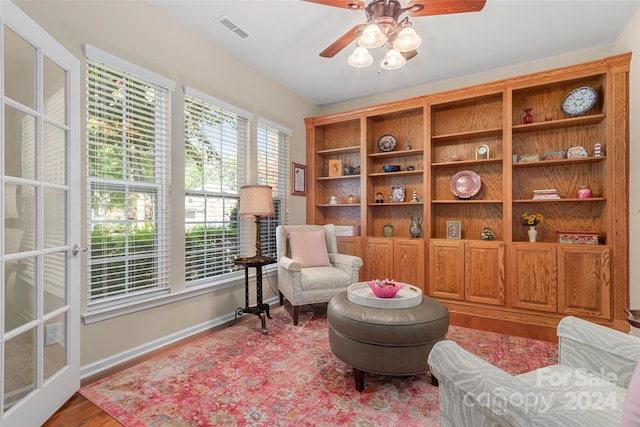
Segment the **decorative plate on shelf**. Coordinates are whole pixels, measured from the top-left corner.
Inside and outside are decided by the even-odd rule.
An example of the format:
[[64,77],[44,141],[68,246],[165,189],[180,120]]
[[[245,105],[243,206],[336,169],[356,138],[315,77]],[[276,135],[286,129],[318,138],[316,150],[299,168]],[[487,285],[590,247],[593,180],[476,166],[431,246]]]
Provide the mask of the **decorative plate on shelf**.
[[461,199],[467,199],[477,194],[481,186],[481,178],[477,173],[468,170],[464,170],[457,173],[452,177],[451,184],[451,189],[452,193]]
[[564,114],[571,116],[577,116],[585,113],[591,109],[595,105],[597,98],[597,92],[592,88],[584,86],[573,90],[566,95],[561,104],[561,108]]
[[381,136],[378,142],[379,147],[381,151],[387,152],[392,151],[396,146],[396,142],[397,144],[396,138],[392,135],[388,134]]

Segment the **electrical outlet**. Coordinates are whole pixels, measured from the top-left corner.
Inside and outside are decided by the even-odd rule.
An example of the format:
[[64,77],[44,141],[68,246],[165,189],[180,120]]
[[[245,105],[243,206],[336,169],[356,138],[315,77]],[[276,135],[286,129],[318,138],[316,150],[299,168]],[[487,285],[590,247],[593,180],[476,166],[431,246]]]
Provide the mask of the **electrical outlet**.
[[56,324],[45,325],[45,346],[56,344],[62,342],[62,323],[54,323]]

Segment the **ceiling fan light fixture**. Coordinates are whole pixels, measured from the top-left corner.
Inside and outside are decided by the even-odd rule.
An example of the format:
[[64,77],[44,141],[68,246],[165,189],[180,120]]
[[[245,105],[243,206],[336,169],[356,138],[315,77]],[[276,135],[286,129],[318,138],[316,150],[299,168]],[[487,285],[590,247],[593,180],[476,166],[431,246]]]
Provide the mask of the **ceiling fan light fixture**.
[[380,47],[387,41],[387,38],[376,23],[369,23],[364,29],[358,40],[358,45],[362,47],[371,49],[375,48]]
[[394,70],[400,68],[405,65],[406,61],[402,54],[393,48],[388,50],[380,65],[383,69],[390,70]]
[[400,52],[408,52],[417,49],[421,45],[422,41],[421,37],[417,34],[413,28],[409,25],[402,28],[393,43],[393,48]]
[[373,63],[373,57],[365,47],[358,46],[354,51],[348,58],[348,63],[352,66],[356,68],[363,68],[368,66]]

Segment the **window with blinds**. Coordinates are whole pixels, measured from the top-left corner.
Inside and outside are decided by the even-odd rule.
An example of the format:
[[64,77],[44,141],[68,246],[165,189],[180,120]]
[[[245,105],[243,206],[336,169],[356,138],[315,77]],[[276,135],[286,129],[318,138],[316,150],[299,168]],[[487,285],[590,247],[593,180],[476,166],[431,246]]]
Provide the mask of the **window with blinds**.
[[168,291],[169,221],[168,187],[170,176],[170,160],[168,152],[170,131],[170,89],[156,83],[89,57],[86,68],[87,90],[86,106],[87,110],[86,136],[87,140],[87,215],[90,251],[88,273],[88,308],[99,308]]
[[291,130],[285,128],[259,117],[257,133],[257,155],[258,185],[272,185],[274,204],[276,215],[272,217],[264,217],[261,221],[261,247],[263,255],[277,258],[276,247],[276,227],[280,224],[286,224],[288,220],[288,206],[290,175],[289,159]]
[[185,277],[188,287],[200,280],[234,272],[237,268],[232,261],[241,256],[241,240],[238,216],[240,188],[243,184],[245,173],[244,169],[250,114],[238,109],[228,108],[221,101],[186,87],[184,108],[185,122]]

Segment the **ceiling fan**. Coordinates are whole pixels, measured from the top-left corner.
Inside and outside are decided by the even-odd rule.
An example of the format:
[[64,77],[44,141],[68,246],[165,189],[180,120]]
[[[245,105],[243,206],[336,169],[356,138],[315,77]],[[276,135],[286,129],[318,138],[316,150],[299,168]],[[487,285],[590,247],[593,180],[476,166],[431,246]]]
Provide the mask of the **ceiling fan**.
[[[358,46],[354,52],[349,58],[349,63],[355,67],[366,67],[374,61],[367,49],[381,47],[388,43],[389,49],[381,63],[382,68],[393,69],[402,67],[407,60],[417,55],[417,48],[421,43],[421,39],[411,27],[409,16],[414,17],[439,15],[481,11],[487,0],[410,0],[406,7],[402,7],[399,0],[373,0],[366,6],[362,0],[303,0],[303,1],[347,9],[364,11],[366,16],[366,22],[356,25],[321,52],[320,56],[330,58],[336,55],[358,37]],[[408,15],[401,19],[402,14]]]

